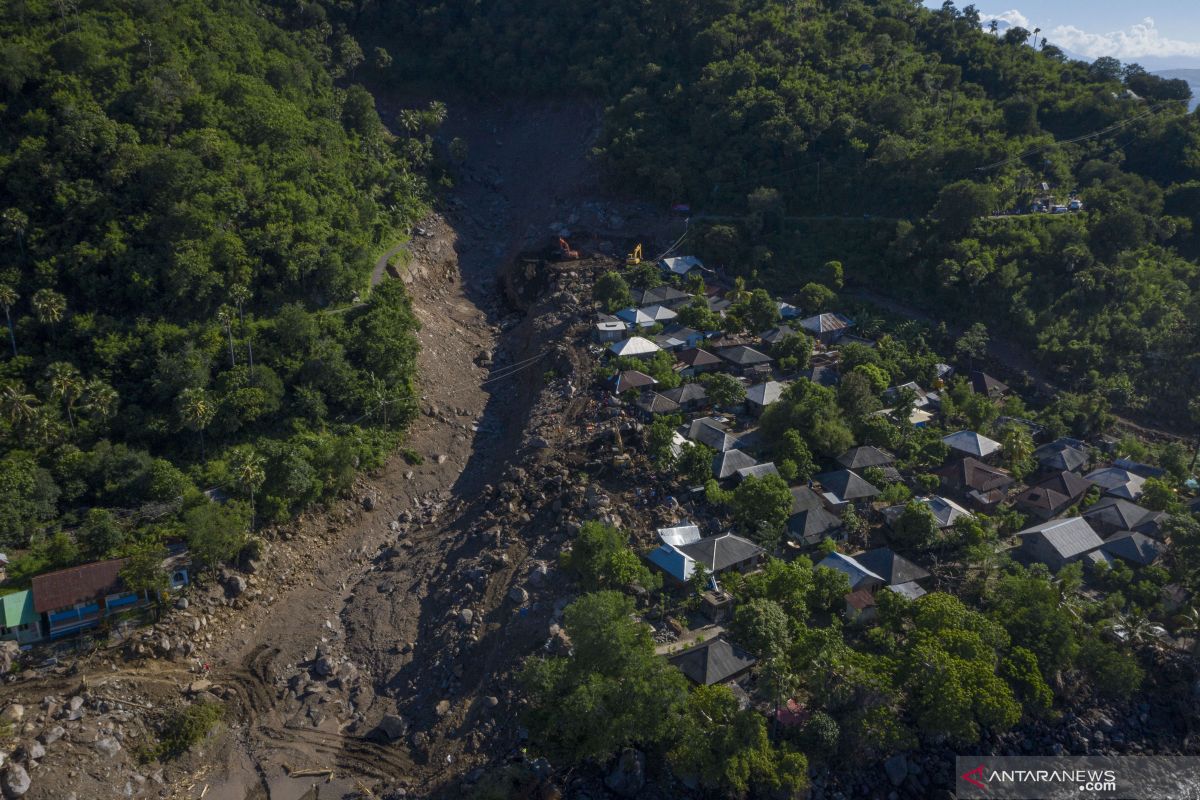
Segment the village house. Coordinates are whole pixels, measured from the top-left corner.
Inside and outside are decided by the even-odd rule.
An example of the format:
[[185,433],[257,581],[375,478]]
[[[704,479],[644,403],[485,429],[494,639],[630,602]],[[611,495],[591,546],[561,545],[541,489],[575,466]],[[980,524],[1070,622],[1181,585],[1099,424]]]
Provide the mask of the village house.
[[874,594],[866,589],[859,589],[846,594],[843,599],[845,604],[844,617],[847,623],[853,625],[863,625],[873,621],[877,618],[877,605]]
[[839,511],[850,505],[862,505],[880,494],[880,490],[853,471],[844,469],[816,475],[813,480],[823,488],[822,497],[831,509]]
[[910,391],[914,395],[913,409],[924,409],[936,405],[940,405],[940,397],[935,393],[928,393],[914,381],[887,388],[882,394],[882,398],[885,403],[892,404],[898,403],[904,390]]
[[800,326],[819,341],[824,344],[831,344],[839,340],[855,324],[847,317],[837,313],[823,313],[801,320]]
[[915,599],[925,594],[925,590],[919,586],[919,582],[929,577],[930,573],[921,567],[897,554],[891,548],[882,547],[854,555],[854,560],[863,568],[872,573],[881,577],[885,582],[886,587],[910,599]]
[[679,256],[664,258],[658,262],[661,269],[668,274],[684,277],[694,270],[704,270],[702,262],[696,256]]
[[657,287],[645,289],[636,294],[636,300],[639,307],[659,305],[674,309],[687,304],[693,299],[691,295],[672,286],[665,284]]
[[128,560],[122,558],[90,563],[33,577],[32,588],[35,612],[46,615],[48,637],[54,639],[98,625],[104,618],[144,605],[147,601],[143,595],[127,590],[120,576],[120,571]]
[[1007,385],[995,378],[981,371],[976,370],[971,372],[968,379],[973,393],[984,395],[992,399],[1000,399],[1011,392]]
[[1078,472],[1088,463],[1089,458],[1085,444],[1079,440],[1067,438],[1061,438],[1035,449],[1033,455],[1038,462],[1041,470],[1049,472],[1058,472],[1065,471]]
[[1081,516],[1052,520],[1024,529],[1017,534],[1020,539],[1019,551],[1030,561],[1044,564],[1055,572],[1070,563],[1082,560],[1088,554],[1101,548],[1104,543]]
[[722,637],[689,648],[671,657],[667,660],[695,684],[706,686],[728,683],[746,675],[757,662],[753,656]]
[[963,430],[950,434],[942,438],[942,442],[948,446],[953,452],[959,455],[984,460],[1001,450],[1001,443],[975,432]]
[[738,437],[728,432],[723,425],[711,417],[702,417],[691,421],[688,428],[687,439],[705,445],[720,453],[739,447],[740,443]]
[[41,616],[35,609],[32,592],[28,590],[21,590],[0,597],[0,641],[11,640],[23,645],[37,642],[45,638]]
[[692,377],[719,369],[725,363],[719,357],[703,349],[693,347],[679,351],[676,355],[677,362],[676,369],[682,377]]
[[704,340],[704,334],[693,329],[676,324],[665,326],[662,334],[653,338],[664,350],[673,351],[678,351],[699,346]]
[[737,448],[722,452],[718,452],[714,457],[712,463],[713,477],[718,481],[723,481],[734,477],[737,472],[742,469],[755,466],[758,462],[752,457]]
[[790,326],[782,325],[764,332],[760,334],[759,339],[766,347],[771,347],[782,342],[788,337],[796,333]]
[[836,387],[840,381],[840,376],[836,365],[832,364],[823,364],[819,365],[815,365],[801,374],[812,382],[819,385],[831,388]]
[[658,415],[679,413],[680,409],[679,404],[659,393],[653,391],[643,392],[635,404],[644,420],[651,422]]
[[1141,533],[1132,531],[1125,531],[1111,535],[1105,539],[1101,549],[1110,556],[1121,559],[1136,567],[1150,566],[1163,557],[1167,550],[1167,545]]
[[737,345],[718,349],[716,354],[730,364],[736,372],[743,375],[752,374],[762,368],[768,368],[773,359],[769,356],[757,350],[746,345]]
[[786,386],[785,384],[772,380],[749,387],[746,391],[746,404],[748,412],[755,416],[761,416],[767,407],[779,400]]
[[1079,502],[1091,488],[1092,484],[1074,472],[1064,470],[1052,475],[1017,495],[1013,503],[1020,511],[1041,520],[1050,519],[1061,514]]
[[1103,497],[1081,514],[1099,535],[1106,537],[1125,531],[1133,531],[1158,538],[1161,521],[1167,516],[1165,512],[1153,511],[1137,505],[1125,499],[1112,497]]
[[853,557],[834,551],[821,560],[816,566],[837,570],[847,575],[851,591],[866,590],[872,593],[887,585],[887,581],[881,576],[866,568]]
[[627,391],[635,391],[655,385],[659,382],[648,374],[635,370],[626,370],[620,372],[610,379],[611,388],[614,394],[622,394]]
[[694,411],[709,406],[706,390],[700,383],[684,383],[678,387],[662,392],[663,396],[677,403],[683,410]]
[[852,447],[837,457],[837,463],[849,470],[860,470],[870,467],[886,467],[894,463],[895,457],[886,451],[870,445]]
[[604,343],[610,343],[623,340],[627,336],[628,328],[626,323],[614,317],[609,319],[601,319],[594,324],[593,337],[597,342]]
[[1131,501],[1135,501],[1141,496],[1145,479],[1127,470],[1117,467],[1110,467],[1096,470],[1087,474],[1085,478],[1092,483],[1100,487],[1104,494],[1114,497]]
[[957,494],[965,500],[968,506],[980,511],[988,512],[1006,498],[1008,490],[1014,483],[1013,477],[1006,471],[986,464],[974,458],[968,457],[953,462],[935,472],[940,478],[945,489]]
[[770,476],[780,477],[778,470],[773,462],[766,462],[736,469],[735,478],[739,481],[745,480],[751,478],[761,479]]
[[791,512],[787,524],[787,535],[790,540],[803,547],[812,547],[818,545],[827,538],[838,541],[844,538],[844,528],[842,519],[828,511],[820,497],[813,490],[806,486],[799,486],[791,489],[793,500]]
[[659,534],[662,544],[646,556],[647,560],[662,571],[674,584],[684,584],[690,579],[698,564],[702,565],[710,575],[717,576],[727,571],[750,572],[757,568],[764,552],[763,548],[748,540],[730,533],[701,539],[698,527],[689,525],[660,530]]
[[635,336],[610,345],[609,350],[612,354],[618,357],[637,357],[648,358],[661,351],[660,347],[653,342],[642,337]]
[[[971,516],[971,512],[952,500],[938,495],[915,498],[915,502],[920,503],[928,508],[938,528],[943,531],[953,526],[958,519]],[[906,509],[906,504],[899,504],[883,509],[882,514],[889,526],[894,525]]]

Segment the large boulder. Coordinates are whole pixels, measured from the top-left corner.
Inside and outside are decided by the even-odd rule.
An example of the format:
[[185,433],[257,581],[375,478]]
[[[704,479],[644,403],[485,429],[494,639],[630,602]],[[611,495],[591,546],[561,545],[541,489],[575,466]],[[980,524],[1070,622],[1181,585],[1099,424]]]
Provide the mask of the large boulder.
[[622,797],[635,797],[641,792],[645,785],[645,756],[638,750],[631,748],[625,748],[605,777],[605,785],[612,791]]
[[23,766],[17,763],[10,763],[0,777],[0,788],[6,798],[12,799],[24,796],[29,790],[31,786],[31,780],[29,774]]
[[407,726],[403,718],[395,714],[386,714],[374,730],[368,734],[368,738],[383,743],[389,743],[402,739],[407,730]]

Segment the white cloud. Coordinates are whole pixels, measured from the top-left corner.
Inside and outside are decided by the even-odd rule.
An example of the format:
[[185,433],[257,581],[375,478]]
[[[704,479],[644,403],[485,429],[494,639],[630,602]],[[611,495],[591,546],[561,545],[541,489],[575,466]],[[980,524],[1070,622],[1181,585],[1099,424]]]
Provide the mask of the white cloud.
[[980,14],[981,21],[985,23],[995,20],[999,23],[1003,23],[1002,29],[1009,27],[1020,27],[1032,31],[1033,27],[1028,18],[1018,10],[1013,9],[996,14]]
[[1106,56],[1127,60],[1150,56],[1159,57],[1183,56],[1190,57],[1200,57],[1200,42],[1191,42],[1165,37],[1156,26],[1153,18],[1146,17],[1142,22],[1134,25],[1129,30],[1104,33],[1089,33],[1071,25],[1057,26],[1046,36],[1049,40],[1069,51],[1090,59]]

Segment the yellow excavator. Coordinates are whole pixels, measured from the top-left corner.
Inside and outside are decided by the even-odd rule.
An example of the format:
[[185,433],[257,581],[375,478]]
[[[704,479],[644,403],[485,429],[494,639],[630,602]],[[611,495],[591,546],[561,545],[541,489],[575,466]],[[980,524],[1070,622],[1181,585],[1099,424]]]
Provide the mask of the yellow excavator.
[[635,247],[632,253],[627,256],[627,266],[637,266],[643,261],[643,247],[641,243],[638,243]]

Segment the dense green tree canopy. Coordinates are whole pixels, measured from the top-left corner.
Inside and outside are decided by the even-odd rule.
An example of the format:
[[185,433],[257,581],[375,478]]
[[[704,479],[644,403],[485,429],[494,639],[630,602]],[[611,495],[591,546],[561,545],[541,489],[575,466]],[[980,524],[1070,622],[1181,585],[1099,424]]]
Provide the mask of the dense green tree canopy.
[[[347,487],[354,469],[379,463],[415,411],[416,320],[401,285],[386,282],[367,295],[374,258],[403,235],[426,206],[430,131],[439,109],[406,112],[410,124],[394,136],[381,122],[370,93],[346,79],[362,56],[342,25],[290,16],[272,4],[235,0],[156,2],[9,3],[0,24],[0,234],[7,256],[0,266],[0,303],[13,330],[0,365],[0,483],[16,492],[0,492],[4,547],[36,543],[56,525],[77,531],[77,559],[115,554],[149,535],[143,520],[179,514],[200,488],[253,499],[258,520],[278,520],[307,503]],[[155,508],[118,525],[97,508]],[[234,456],[247,444],[256,453],[252,470]]]

